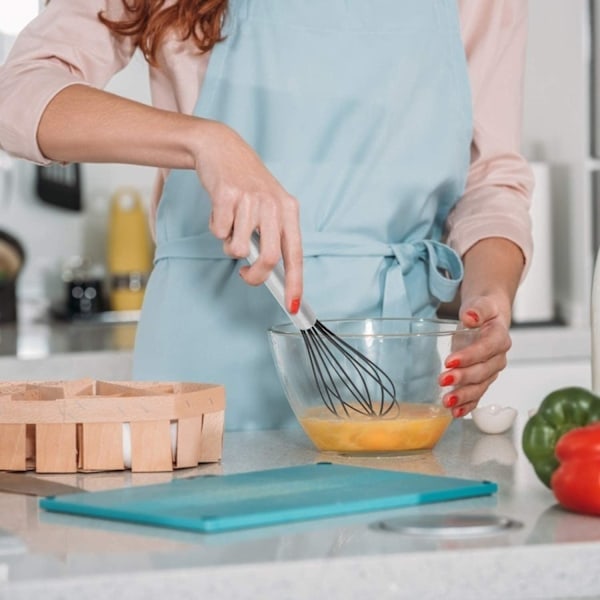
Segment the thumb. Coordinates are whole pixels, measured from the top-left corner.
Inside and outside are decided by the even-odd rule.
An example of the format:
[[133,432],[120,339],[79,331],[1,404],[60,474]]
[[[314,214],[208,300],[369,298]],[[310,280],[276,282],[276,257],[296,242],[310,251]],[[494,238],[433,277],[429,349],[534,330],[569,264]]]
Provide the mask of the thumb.
[[464,326],[468,328],[477,327],[496,316],[496,311],[492,302],[487,297],[478,297],[463,303],[459,311],[459,317]]

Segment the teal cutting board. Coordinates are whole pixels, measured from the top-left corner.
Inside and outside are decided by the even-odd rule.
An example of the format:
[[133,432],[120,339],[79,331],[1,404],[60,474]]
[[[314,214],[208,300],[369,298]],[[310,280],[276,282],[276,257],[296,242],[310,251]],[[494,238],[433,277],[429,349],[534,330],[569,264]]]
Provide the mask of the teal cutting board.
[[44,510],[208,533],[227,531],[383,510],[492,494],[497,491],[497,484],[490,482],[324,463],[218,476],[203,476],[176,480],[166,483],[95,492],[71,494],[40,499],[40,505]]

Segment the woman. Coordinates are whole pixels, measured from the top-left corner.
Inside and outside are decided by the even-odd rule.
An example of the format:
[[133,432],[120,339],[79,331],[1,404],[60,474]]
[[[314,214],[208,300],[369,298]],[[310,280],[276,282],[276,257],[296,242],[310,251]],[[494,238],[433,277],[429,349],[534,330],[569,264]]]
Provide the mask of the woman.
[[[448,357],[439,382],[449,388],[443,400],[457,418],[471,411],[506,364],[512,301],[532,251],[528,209],[533,181],[526,161],[519,154],[520,112],[526,27],[524,0],[373,0],[184,0],[165,2],[146,0],[55,0],[23,31],[0,73],[0,147],[35,162],[112,162],[151,165],[160,169],[152,216],[157,246],[155,265],[147,290],[136,342],[135,378],[216,381],[227,385],[229,429],[279,427],[294,422],[276,379],[265,336],[268,326],[287,319],[262,284],[280,257],[285,262],[287,311],[296,313],[305,295],[320,317],[433,316],[441,302],[452,301],[460,284],[460,318],[467,327],[482,326],[479,342]],[[127,63],[138,46],[149,60],[154,107],[142,105],[100,90]],[[261,235],[260,258],[251,266],[234,261],[248,255],[250,234],[257,229]]]

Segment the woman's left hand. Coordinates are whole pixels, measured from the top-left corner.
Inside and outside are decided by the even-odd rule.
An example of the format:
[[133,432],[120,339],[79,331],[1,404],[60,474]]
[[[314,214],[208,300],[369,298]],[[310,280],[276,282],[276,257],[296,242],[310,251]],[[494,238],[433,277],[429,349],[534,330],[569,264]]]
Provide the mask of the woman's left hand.
[[469,298],[462,303],[459,313],[460,321],[468,328],[479,327],[479,335],[475,342],[466,347],[451,353],[445,360],[445,369],[439,376],[440,386],[452,388],[444,394],[443,405],[450,408],[454,417],[461,417],[473,410],[490,385],[507,365],[507,353],[511,346],[509,330],[511,320],[510,309],[506,308],[502,298],[491,295],[482,295]]

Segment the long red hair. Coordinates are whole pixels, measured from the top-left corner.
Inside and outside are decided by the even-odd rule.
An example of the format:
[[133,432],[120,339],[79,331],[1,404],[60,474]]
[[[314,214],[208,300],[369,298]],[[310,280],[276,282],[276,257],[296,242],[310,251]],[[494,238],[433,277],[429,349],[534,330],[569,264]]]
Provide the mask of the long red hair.
[[178,0],[165,6],[167,0],[122,0],[124,6],[130,16],[124,20],[112,21],[101,12],[97,15],[100,21],[116,34],[124,36],[132,36],[136,44],[150,63],[155,65],[159,47],[168,31],[175,31],[180,38],[185,40],[191,38],[202,52],[207,52],[218,42],[222,40],[222,26],[227,10],[228,0]]

